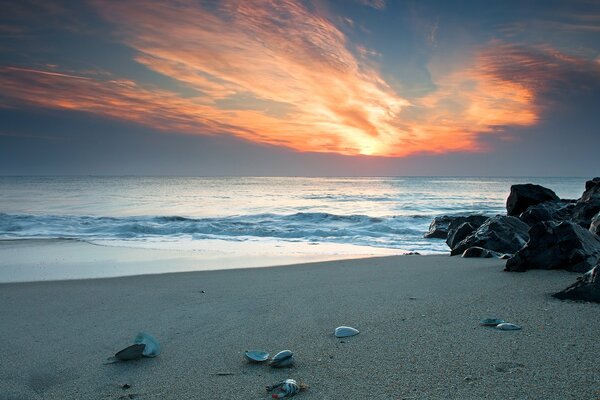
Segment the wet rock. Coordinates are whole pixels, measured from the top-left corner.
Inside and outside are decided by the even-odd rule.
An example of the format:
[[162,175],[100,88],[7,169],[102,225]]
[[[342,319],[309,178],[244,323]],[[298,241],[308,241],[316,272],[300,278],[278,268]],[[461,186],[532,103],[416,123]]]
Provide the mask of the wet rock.
[[530,239],[526,245],[507,261],[505,271],[524,271],[530,269],[563,269],[576,272],[586,272],[596,264],[600,258],[600,238],[575,223],[564,221],[559,223],[547,221],[534,225],[529,232]]
[[470,247],[480,247],[489,250],[501,253],[509,253],[513,254],[523,247],[529,238],[528,232],[529,226],[515,217],[497,215],[489,219],[474,232],[456,245],[451,251],[451,255],[456,255],[461,254]]
[[446,240],[447,245],[452,249],[459,243],[474,232],[479,226],[475,226],[475,225],[469,222],[464,222],[455,229],[450,228],[449,231],[448,236]]
[[570,219],[572,211],[575,205],[573,200],[562,200],[558,201],[548,201],[531,206],[525,211],[518,216],[524,222],[530,226],[532,226],[539,222],[548,221],[556,221],[558,222]]
[[589,228],[593,217],[600,212],[600,176],[586,182],[586,189],[581,197],[574,206],[572,213],[572,220],[587,229]]
[[592,218],[590,226],[589,231],[594,234],[600,236],[600,212],[599,212]]
[[471,247],[467,249],[466,249],[461,256],[461,257],[466,258],[488,258],[499,257],[500,255],[499,253],[485,249],[481,247]]
[[461,224],[465,222],[469,222],[478,227],[485,222],[488,218],[487,216],[480,215],[474,214],[476,215],[460,216],[443,216],[435,217],[431,223],[428,232],[423,236],[426,238],[437,238],[446,239],[450,229],[456,229]]
[[506,203],[507,213],[510,216],[517,216],[526,211],[528,207],[548,201],[558,201],[559,197],[551,190],[540,185],[528,184],[511,185],[511,191]]
[[567,299],[579,301],[587,301],[600,303],[600,265],[597,265],[582,276],[578,278],[576,282],[564,290],[553,295],[556,298],[563,300]]

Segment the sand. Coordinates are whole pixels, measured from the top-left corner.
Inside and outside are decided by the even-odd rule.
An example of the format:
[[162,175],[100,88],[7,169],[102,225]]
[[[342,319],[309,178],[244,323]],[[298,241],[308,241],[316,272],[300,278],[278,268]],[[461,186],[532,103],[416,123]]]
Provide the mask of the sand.
[[[600,367],[596,350],[600,333],[599,304],[555,301],[550,294],[570,284],[578,274],[559,271],[502,272],[504,261],[495,259],[464,259],[446,256],[397,256],[264,268],[193,272],[100,279],[0,284],[0,330],[1,334],[0,399],[269,399],[264,386],[289,377],[311,386],[296,399],[600,399]],[[150,332],[161,341],[164,350],[158,358],[104,365],[105,359],[130,343],[139,330]],[[272,353],[291,348],[298,360],[293,368],[276,370],[264,365],[249,365],[242,356],[245,349],[262,349]],[[500,317],[523,326],[522,331],[504,332],[478,326],[480,318]],[[358,336],[340,340],[332,336],[335,326],[350,325],[362,331]]]

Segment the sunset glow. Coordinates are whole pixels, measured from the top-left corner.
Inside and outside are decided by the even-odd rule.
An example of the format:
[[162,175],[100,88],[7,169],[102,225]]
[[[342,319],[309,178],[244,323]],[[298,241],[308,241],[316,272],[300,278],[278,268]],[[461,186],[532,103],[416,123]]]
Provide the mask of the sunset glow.
[[[230,135],[255,143],[277,146],[297,151],[399,157],[425,153],[478,152],[490,150],[480,138],[501,133],[509,127],[529,127],[538,123],[545,107],[539,96],[569,71],[583,68],[598,75],[598,60],[566,53],[551,46],[538,44],[519,45],[495,38],[472,46],[447,65],[445,59],[432,57],[428,65],[429,87],[418,94],[404,88],[412,78],[401,73],[393,77],[394,64],[385,64],[386,54],[356,39],[369,30],[351,18],[335,15],[325,2],[311,2],[263,0],[230,0],[209,4],[180,0],[172,2],[150,1],[106,2],[93,0],[88,6],[111,28],[111,38],[130,50],[130,62],[162,79],[139,80],[116,71],[71,68],[60,64],[30,65],[4,65],[0,70],[0,84],[3,89],[0,105],[10,108],[30,106],[78,111],[158,129],[164,132],[194,135]],[[385,1],[358,1],[372,13],[388,13]],[[436,46],[440,27],[437,23],[428,25],[427,40],[431,46]]]

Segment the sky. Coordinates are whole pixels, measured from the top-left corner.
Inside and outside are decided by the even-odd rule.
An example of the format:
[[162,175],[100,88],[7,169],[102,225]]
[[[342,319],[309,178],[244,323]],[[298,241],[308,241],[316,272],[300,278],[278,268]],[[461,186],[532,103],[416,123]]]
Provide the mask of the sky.
[[106,1],[0,0],[0,175],[38,175],[333,176],[479,175],[498,176],[600,176],[600,0],[544,1],[262,0],[159,1],[151,0]]

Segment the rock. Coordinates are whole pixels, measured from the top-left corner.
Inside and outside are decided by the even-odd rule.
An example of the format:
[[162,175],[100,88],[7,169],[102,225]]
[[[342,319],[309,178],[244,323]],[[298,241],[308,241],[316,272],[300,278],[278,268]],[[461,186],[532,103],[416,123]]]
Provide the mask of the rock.
[[464,251],[461,257],[466,258],[489,258],[498,257],[501,255],[500,254],[493,251],[488,250],[481,247],[470,247]]
[[553,295],[553,297],[563,300],[567,299],[571,300],[595,302],[600,303],[600,265],[597,265],[582,276],[578,278],[576,282],[564,290]]
[[526,211],[528,207],[547,201],[558,201],[559,197],[551,190],[540,185],[528,184],[511,185],[511,190],[506,203],[507,215],[512,216],[517,216]]
[[515,253],[524,246],[529,238],[528,234],[529,226],[515,217],[497,215],[489,219],[474,232],[456,245],[451,251],[451,255],[456,255],[461,254],[470,247],[479,247],[501,253]]
[[456,229],[461,224],[465,222],[469,222],[478,227],[489,218],[487,216],[479,215],[473,214],[475,215],[461,216],[443,216],[435,217],[431,223],[428,232],[423,236],[426,238],[437,238],[446,239],[450,229]]
[[594,234],[600,236],[600,212],[599,212],[592,218],[590,226],[589,231]]
[[454,247],[460,242],[473,233],[478,227],[468,222],[463,222],[458,228],[454,229],[450,229],[446,241],[447,245],[452,249]]
[[505,271],[524,271],[530,269],[563,269],[576,272],[586,272],[600,260],[600,237],[596,236],[573,222],[565,221],[558,223],[550,221],[535,224],[529,231],[530,240],[526,245],[507,261]]
[[572,220],[585,228],[589,230],[592,218],[600,211],[600,177],[597,177],[592,180],[586,182],[586,189],[582,196],[575,205],[572,212]]
[[532,226],[539,222],[548,221],[556,221],[558,222],[570,219],[572,211],[575,205],[573,200],[561,200],[557,201],[549,201],[530,206],[527,210],[520,214],[518,218],[530,226]]

